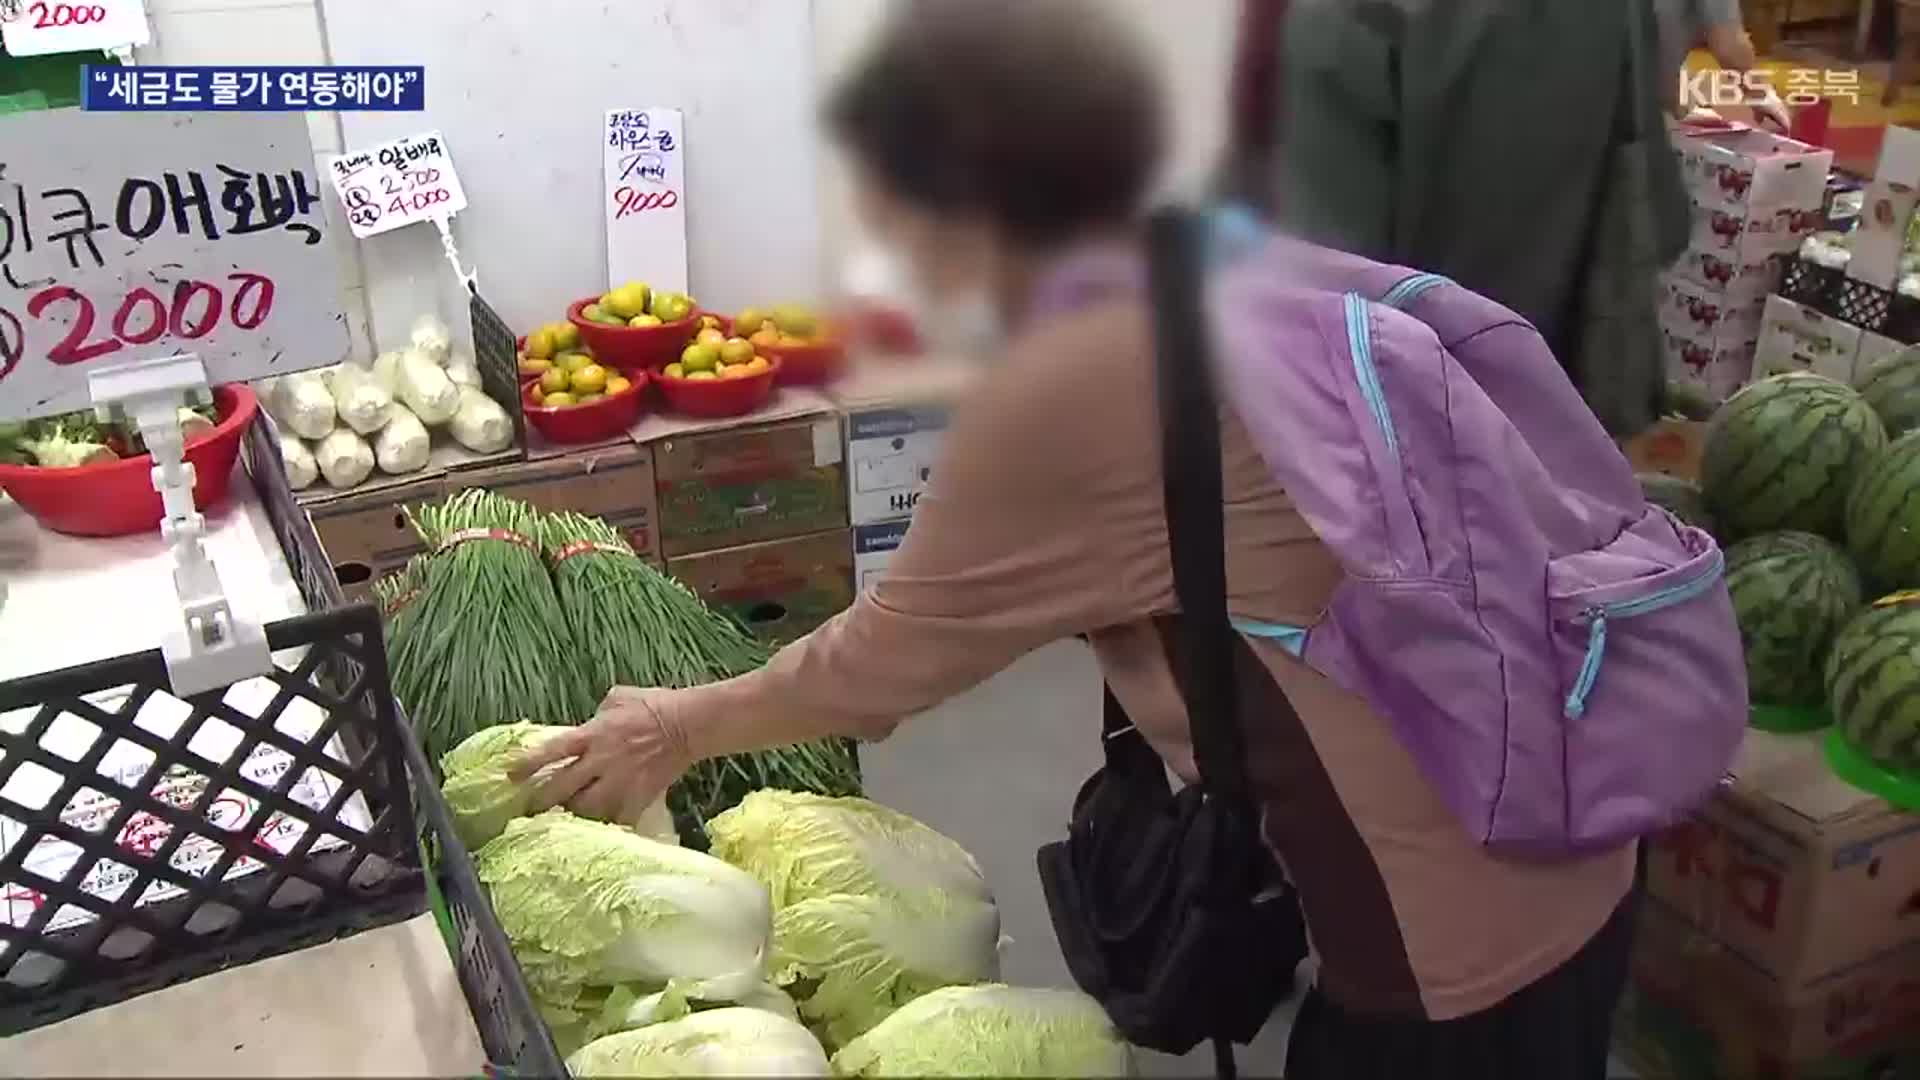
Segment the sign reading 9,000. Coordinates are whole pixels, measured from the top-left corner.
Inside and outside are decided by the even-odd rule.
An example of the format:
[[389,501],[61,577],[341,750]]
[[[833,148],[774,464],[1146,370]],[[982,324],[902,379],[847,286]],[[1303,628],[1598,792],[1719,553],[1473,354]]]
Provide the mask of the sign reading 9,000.
[[337,308],[339,277],[303,119],[297,114],[59,114],[59,124],[46,124],[49,112],[0,117],[0,420],[64,411],[88,405],[87,372],[103,366],[188,351],[200,357],[214,382],[239,381],[334,363],[347,349],[344,318]]

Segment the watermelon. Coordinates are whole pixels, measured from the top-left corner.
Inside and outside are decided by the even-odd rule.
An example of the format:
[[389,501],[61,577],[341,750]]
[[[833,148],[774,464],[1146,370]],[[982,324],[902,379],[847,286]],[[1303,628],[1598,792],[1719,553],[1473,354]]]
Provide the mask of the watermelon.
[[1890,437],[1896,437],[1909,431],[1920,429],[1920,346],[1913,346],[1875,362],[1858,378],[1856,384],[1863,397],[1882,419]]
[[1850,744],[1878,764],[1897,771],[1920,773],[1920,592],[1904,592],[1880,599],[1850,622],[1833,645],[1827,664],[1828,696],[1838,726]]
[[1726,577],[1746,657],[1750,697],[1754,703],[1787,706],[1817,706],[1823,702],[1825,665],[1830,645],[1865,601],[1860,578],[1847,554],[1834,543],[1811,533],[1788,531],[1765,534],[1735,544],[1726,554]]
[[1666,474],[1648,473],[1637,477],[1648,503],[1662,507],[1684,522],[1711,533],[1712,529],[1710,516],[1707,512],[1699,488],[1692,482]]
[[1896,439],[1855,481],[1847,503],[1846,532],[1850,551],[1878,586],[1890,589],[1920,588],[1920,429]]
[[1760,380],[1728,398],[1709,425],[1701,465],[1702,486],[1706,507],[1724,539],[1736,540],[1779,529],[1811,532],[1834,539],[1842,538],[1847,495],[1854,478],[1887,443],[1884,425],[1856,390],[1842,383],[1806,372],[1792,372]]

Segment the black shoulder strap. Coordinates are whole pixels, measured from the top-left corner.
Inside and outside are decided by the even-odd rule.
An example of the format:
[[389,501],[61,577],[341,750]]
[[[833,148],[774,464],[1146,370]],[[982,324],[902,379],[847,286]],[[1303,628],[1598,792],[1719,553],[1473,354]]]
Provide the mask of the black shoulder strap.
[[1157,384],[1161,418],[1164,497],[1175,589],[1181,608],[1182,642],[1188,668],[1184,690],[1196,767],[1208,793],[1240,802],[1249,798],[1234,659],[1239,645],[1227,611],[1221,438],[1202,295],[1206,269],[1201,221],[1184,210],[1162,210],[1149,223],[1149,293],[1154,313]]

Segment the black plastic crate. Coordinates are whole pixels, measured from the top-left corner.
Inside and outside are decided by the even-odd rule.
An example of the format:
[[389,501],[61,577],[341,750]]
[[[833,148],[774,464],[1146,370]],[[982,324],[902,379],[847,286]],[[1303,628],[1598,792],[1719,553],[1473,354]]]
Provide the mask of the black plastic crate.
[[[400,741],[412,779],[415,818],[438,893],[445,906],[455,940],[449,942],[455,970],[495,1076],[565,1077],[563,1061],[538,1011],[469,856],[453,830],[450,812],[439,792],[435,773],[396,705],[394,724],[407,733]],[[311,609],[343,606],[345,598],[306,511],[292,501],[274,439],[264,424],[256,423],[246,442],[247,461],[282,550]],[[481,347],[476,319],[476,349]]]
[[1801,257],[1795,256],[1785,260],[1779,293],[1786,298],[1825,313],[1835,308],[1842,283],[1846,280],[1844,271],[1823,266]]
[[0,1032],[23,1030],[221,969],[413,916],[425,908],[424,880],[414,826],[403,733],[389,686],[379,622],[371,608],[359,607],[285,619],[265,627],[271,649],[301,651],[258,678],[182,700],[171,695],[165,663],[158,649],[0,683],[0,891],[8,905],[0,924]]

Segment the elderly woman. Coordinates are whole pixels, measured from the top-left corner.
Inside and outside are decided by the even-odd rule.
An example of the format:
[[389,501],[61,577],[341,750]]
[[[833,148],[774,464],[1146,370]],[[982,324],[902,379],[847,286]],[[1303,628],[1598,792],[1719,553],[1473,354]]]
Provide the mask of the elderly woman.
[[[926,0],[908,5],[831,97],[827,123],[852,160],[865,220],[914,265],[930,295],[993,297],[1008,329],[996,375],[966,403],[950,431],[946,456],[887,575],[844,612],[749,675],[689,690],[615,689],[592,721],[523,764],[522,773],[567,761],[543,786],[543,801],[608,819],[633,818],[697,759],[828,736],[885,737],[899,722],[983,681],[1032,649],[1078,634],[1089,639],[1113,692],[1173,770],[1193,778],[1187,720],[1168,660],[1168,634],[1179,618],[1164,520],[1151,310],[1130,293],[1091,298],[1076,307],[1034,303],[1089,260],[1136,248],[1140,207],[1161,158],[1158,93],[1139,52],[1089,5],[1041,0]],[[1453,818],[1384,719],[1267,639],[1247,639],[1259,662],[1240,695],[1247,762],[1269,844],[1298,890],[1320,967],[1291,1035],[1289,1077],[1602,1077],[1612,1009],[1624,979],[1635,861],[1631,846],[1565,862],[1510,862],[1490,856]],[[1324,607],[1342,571],[1269,474],[1227,401],[1221,408],[1229,609],[1245,619],[1304,622]],[[1262,942],[1246,942],[1247,961],[1260,962]],[[1288,710],[1271,707],[1282,690],[1298,711]]]

